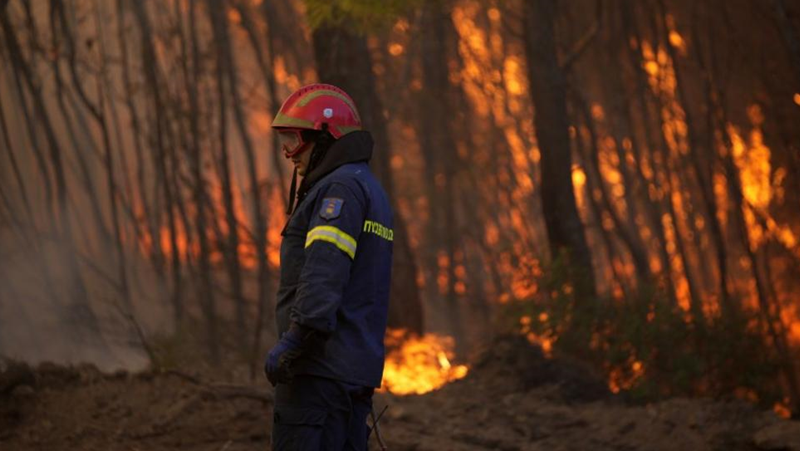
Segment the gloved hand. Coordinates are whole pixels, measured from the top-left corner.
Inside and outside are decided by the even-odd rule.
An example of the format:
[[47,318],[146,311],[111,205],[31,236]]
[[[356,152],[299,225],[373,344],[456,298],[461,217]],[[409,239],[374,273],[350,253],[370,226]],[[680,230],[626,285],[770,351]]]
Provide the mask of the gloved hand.
[[275,386],[279,383],[287,383],[291,381],[292,375],[290,368],[291,364],[296,358],[300,356],[303,350],[303,344],[308,334],[302,327],[296,324],[292,324],[288,331],[283,334],[278,342],[269,352],[265,363],[264,370],[267,377],[271,384]]

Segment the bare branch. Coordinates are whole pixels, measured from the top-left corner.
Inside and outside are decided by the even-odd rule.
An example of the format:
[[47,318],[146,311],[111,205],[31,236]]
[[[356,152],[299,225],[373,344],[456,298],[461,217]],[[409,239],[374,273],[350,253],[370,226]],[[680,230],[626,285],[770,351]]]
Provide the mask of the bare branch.
[[603,23],[602,18],[602,12],[603,0],[597,0],[596,9],[596,20],[586,33],[576,42],[569,54],[564,59],[561,63],[562,70],[567,71],[569,70],[571,66],[589,47],[602,28]]

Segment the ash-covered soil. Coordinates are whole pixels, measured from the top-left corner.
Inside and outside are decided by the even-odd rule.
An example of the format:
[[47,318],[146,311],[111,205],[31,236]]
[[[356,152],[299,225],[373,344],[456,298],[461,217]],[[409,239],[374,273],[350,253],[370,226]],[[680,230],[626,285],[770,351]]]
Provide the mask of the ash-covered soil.
[[[473,365],[467,377],[423,396],[398,397],[379,393],[375,399],[376,410],[390,406],[380,423],[381,431],[389,450],[800,450],[800,423],[782,420],[743,401],[724,401],[677,399],[645,406],[631,406],[607,392],[604,384],[579,365],[546,358],[523,339],[507,338],[499,340]],[[268,450],[272,415],[272,389],[266,384],[253,385],[212,381],[179,372],[156,372],[103,374],[92,366],[66,367],[45,364],[37,367],[6,363],[0,369],[0,450],[193,450]],[[370,449],[379,449],[373,440]]]

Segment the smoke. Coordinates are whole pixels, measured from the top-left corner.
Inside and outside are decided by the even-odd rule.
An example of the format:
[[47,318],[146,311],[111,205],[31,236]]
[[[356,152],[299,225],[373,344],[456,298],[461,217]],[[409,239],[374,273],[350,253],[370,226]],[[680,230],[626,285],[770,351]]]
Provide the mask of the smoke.
[[[126,315],[121,295],[101,268],[114,267],[103,263],[107,259],[94,257],[91,267],[82,262],[77,268],[68,266],[70,245],[56,240],[34,242],[17,239],[8,227],[0,231],[0,251],[3,257],[0,261],[0,356],[33,363],[49,361],[64,364],[91,362],[107,372],[118,369],[138,370],[147,366],[148,359],[135,330]],[[152,332],[169,328],[168,315],[160,305],[154,293],[138,293],[132,314],[148,330]]]

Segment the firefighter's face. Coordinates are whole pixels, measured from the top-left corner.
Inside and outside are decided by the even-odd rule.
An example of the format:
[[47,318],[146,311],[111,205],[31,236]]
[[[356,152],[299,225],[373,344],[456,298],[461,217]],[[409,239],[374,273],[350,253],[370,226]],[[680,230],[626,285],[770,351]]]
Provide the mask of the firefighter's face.
[[307,172],[313,147],[313,144],[309,144],[305,150],[291,157],[291,160],[295,166],[296,169],[299,176],[304,177]]
[[284,156],[292,161],[300,176],[305,176],[308,168],[313,147],[313,143],[306,143],[302,141],[301,133],[296,130],[279,131],[278,135]]

